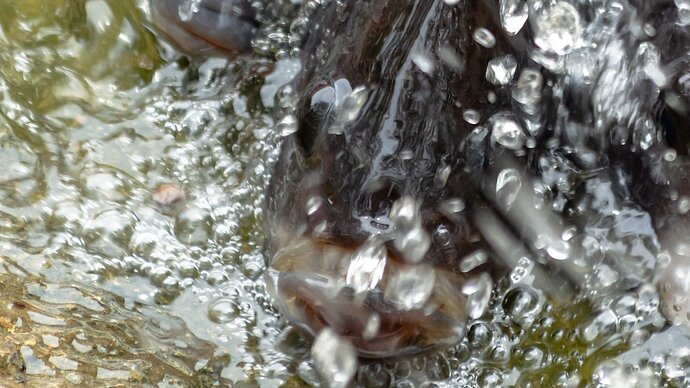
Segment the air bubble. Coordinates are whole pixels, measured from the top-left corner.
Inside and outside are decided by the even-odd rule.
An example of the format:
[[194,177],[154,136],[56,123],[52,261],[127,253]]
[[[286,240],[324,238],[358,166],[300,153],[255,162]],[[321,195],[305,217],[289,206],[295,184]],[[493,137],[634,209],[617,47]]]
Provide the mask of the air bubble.
[[580,23],[580,17],[579,13],[575,7],[569,3],[564,1],[559,1],[553,5],[542,8],[539,13],[534,19],[531,19],[533,28],[535,34],[534,39],[536,45],[546,51],[554,52],[559,55],[565,55],[571,52],[580,38],[582,33],[582,27]]
[[522,186],[521,183],[521,179],[517,170],[510,168],[508,168],[503,170],[498,174],[496,182],[496,197],[497,201],[506,211],[510,210],[518,195]]
[[479,28],[473,31],[473,37],[476,42],[482,46],[486,48],[490,48],[494,47],[496,43],[496,39],[492,33],[488,29],[484,28]]
[[469,109],[463,112],[463,118],[466,122],[470,124],[475,125],[479,123],[481,117],[479,113],[475,110]]
[[519,150],[523,148],[526,140],[526,136],[523,131],[521,125],[508,113],[502,112],[494,115],[490,120],[491,124],[492,138],[499,144],[506,148],[513,150]]
[[465,257],[460,261],[459,268],[462,273],[467,273],[475,269],[488,261],[488,256],[484,250],[478,250]]
[[467,281],[463,285],[462,290],[463,294],[467,295],[467,311],[469,318],[476,319],[482,316],[488,307],[493,286],[493,282],[490,275],[486,273],[481,273],[480,275]]
[[324,328],[316,338],[312,346],[311,353],[314,360],[315,367],[323,379],[328,382],[330,387],[336,388],[348,386],[353,378],[357,369],[357,358],[355,349],[350,342],[339,336],[329,328]]
[[432,267],[425,265],[409,265],[402,268],[392,276],[387,285],[384,294],[385,299],[399,307],[402,310],[410,311],[422,308],[428,301],[432,293],[435,283],[435,272]]
[[511,36],[517,35],[524,25],[528,17],[528,7],[525,0],[499,0],[499,8],[501,23],[504,30]]
[[491,59],[488,63],[485,76],[488,82],[494,85],[506,85],[511,82],[515,74],[517,67],[517,62],[514,56],[508,54],[508,55]]
[[375,289],[382,278],[385,269],[387,257],[386,247],[374,241],[370,240],[363,244],[359,249],[351,261],[347,271],[346,280],[347,286],[352,287],[356,293],[363,293]]

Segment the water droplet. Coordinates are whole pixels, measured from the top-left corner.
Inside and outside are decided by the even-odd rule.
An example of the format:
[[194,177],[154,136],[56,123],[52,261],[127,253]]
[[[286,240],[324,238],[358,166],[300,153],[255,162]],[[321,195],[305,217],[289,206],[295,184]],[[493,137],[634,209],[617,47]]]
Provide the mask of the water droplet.
[[375,289],[383,276],[386,264],[387,256],[386,247],[377,242],[372,240],[367,240],[359,249],[351,261],[347,271],[346,280],[346,284],[354,289],[355,293],[363,293]]
[[473,319],[477,319],[483,315],[487,308],[490,300],[493,283],[490,275],[486,273],[482,273],[478,276],[470,279],[463,285],[462,290],[463,294],[467,295],[467,312],[469,317]]
[[676,150],[671,148],[671,149],[666,150],[663,155],[663,159],[668,162],[672,162],[676,160],[677,156],[677,154]]
[[497,96],[495,92],[491,91],[490,90],[487,94],[487,100],[490,104],[494,104],[497,100]]
[[369,318],[366,323],[365,327],[362,333],[362,338],[366,340],[374,339],[378,333],[380,329],[381,323],[380,316],[374,312]]
[[487,262],[488,256],[484,250],[478,250],[465,257],[460,261],[459,268],[462,273],[467,273],[473,270],[483,264]]
[[569,243],[558,239],[553,239],[555,240],[551,240],[547,243],[546,250],[547,253],[552,259],[561,261],[569,258],[571,253],[571,247]]
[[500,8],[499,9],[502,27],[510,36],[516,35],[523,27],[528,17],[528,8],[525,0],[500,0],[499,2]]
[[580,23],[580,17],[579,13],[575,7],[569,3],[564,1],[559,1],[553,5],[542,8],[536,18],[529,20],[533,20],[534,40],[536,45],[546,51],[550,51],[560,55],[565,55],[571,52],[580,38],[582,33],[582,27]]
[[439,211],[450,220],[455,222],[459,222],[461,217],[460,214],[466,208],[465,201],[459,198],[449,198],[441,203],[439,206]]
[[480,120],[480,115],[478,111],[472,109],[468,109],[463,112],[463,119],[468,123],[474,125],[478,124]]
[[403,267],[396,273],[392,277],[387,285],[384,294],[385,299],[392,303],[402,310],[408,311],[422,308],[431,296],[435,283],[435,273],[432,267],[425,265],[409,265]]
[[178,8],[178,14],[181,21],[186,22],[190,21],[193,17],[193,16],[199,12],[201,0],[184,0],[179,3]]
[[513,150],[519,150],[523,148],[526,140],[526,136],[521,127],[515,119],[513,119],[511,113],[501,112],[494,115],[490,120],[491,125],[492,137],[496,142],[506,148]]
[[482,46],[486,48],[490,48],[494,47],[496,43],[496,39],[494,35],[487,29],[482,27],[475,29],[473,33],[473,37],[476,42]]
[[510,318],[516,321],[521,321],[527,318],[535,318],[539,311],[539,304],[540,300],[538,295],[534,289],[523,286],[517,286],[506,293],[506,294],[503,300],[503,307],[507,314],[508,313]]
[[449,177],[452,171],[452,166],[442,163],[438,168],[435,175],[434,180],[434,186],[439,189],[441,189],[446,186]]
[[690,25],[690,0],[674,0],[676,5],[678,9],[678,24],[682,26],[686,26]]
[[598,314],[581,330],[580,334],[583,340],[591,343],[598,339],[603,340],[610,338],[612,334],[616,334],[618,319],[617,315],[610,309],[606,309]]
[[501,171],[497,177],[496,184],[496,196],[497,202],[507,210],[510,210],[521,189],[521,181],[518,170],[508,168]]
[[412,53],[412,60],[415,65],[422,71],[432,76],[435,66],[433,58],[430,56],[428,52],[420,50],[414,50]]
[[339,111],[339,122],[343,124],[354,121],[358,116],[361,110],[368,98],[368,91],[364,86],[355,87],[350,94],[345,97]]
[[461,58],[453,48],[444,45],[439,48],[438,53],[438,57],[443,63],[451,68],[457,72],[461,72],[464,67],[463,62]]
[[526,369],[536,368],[540,366],[544,357],[544,353],[539,347],[535,346],[526,347],[522,353],[522,364]]
[[662,88],[667,84],[667,78],[660,66],[660,60],[661,56],[658,48],[653,44],[649,42],[642,42],[638,48],[637,53],[638,59],[641,67],[646,76],[659,87]]
[[468,332],[467,336],[470,346],[475,349],[484,349],[490,345],[492,341],[493,336],[491,330],[485,322],[477,322],[471,326]]
[[487,80],[494,85],[506,85],[510,83],[513,78],[517,68],[517,61],[513,55],[508,54],[508,55],[491,59],[488,63],[485,76]]
[[688,213],[689,210],[690,212],[690,198],[687,196],[681,196],[678,201],[678,210],[680,214],[684,214]]
[[324,328],[318,335],[315,340],[311,350],[311,354],[314,360],[315,367],[324,380],[328,382],[330,387],[347,387],[354,376],[358,366],[356,351],[350,342],[336,334],[331,328]]
[[313,215],[323,206],[324,202],[322,197],[318,195],[311,195],[307,200],[305,204],[305,210],[307,215]]
[[297,121],[293,115],[287,115],[278,122],[277,127],[279,134],[284,137],[289,135],[297,131]]
[[519,103],[524,111],[529,114],[533,114],[537,113],[537,109],[536,105],[541,101],[543,81],[543,77],[539,71],[530,68],[522,70],[512,94],[512,98]]
[[406,262],[412,264],[419,263],[425,256],[431,244],[431,240],[428,233],[418,224],[395,238],[394,243],[395,248],[401,253]]
[[396,223],[399,227],[408,228],[412,226],[418,219],[418,205],[415,199],[410,196],[404,196],[392,203],[390,215],[391,220]]

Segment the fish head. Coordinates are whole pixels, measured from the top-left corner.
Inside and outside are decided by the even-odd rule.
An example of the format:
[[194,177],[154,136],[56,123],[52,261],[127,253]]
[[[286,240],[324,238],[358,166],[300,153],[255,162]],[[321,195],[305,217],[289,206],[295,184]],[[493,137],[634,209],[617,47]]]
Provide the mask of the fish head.
[[[478,55],[471,38],[470,11],[478,12],[470,5],[450,9],[442,2],[389,0],[362,7],[347,3],[342,11],[334,2],[311,19],[316,21],[303,48],[305,60],[298,82],[297,131],[285,138],[267,195],[266,219],[268,268],[265,281],[278,309],[307,336],[316,337],[326,326],[351,341],[361,358],[387,359],[419,354],[456,344],[463,338],[467,320],[478,315],[471,307],[488,298],[497,268],[482,252],[483,244],[464,211],[464,202],[477,193],[468,179],[473,167],[462,154],[473,128],[463,117],[458,100],[476,98],[485,81],[460,77],[461,56]],[[459,50],[446,65],[434,65],[440,41]],[[447,26],[463,26],[459,33],[448,35]]]

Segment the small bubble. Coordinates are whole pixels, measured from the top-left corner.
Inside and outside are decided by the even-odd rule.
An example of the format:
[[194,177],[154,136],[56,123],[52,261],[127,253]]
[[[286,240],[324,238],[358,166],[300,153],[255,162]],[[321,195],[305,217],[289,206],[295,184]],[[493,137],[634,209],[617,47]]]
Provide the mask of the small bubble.
[[473,33],[473,37],[476,42],[482,46],[486,48],[490,48],[494,47],[496,43],[496,39],[492,33],[487,29],[482,27],[475,29]]
[[235,301],[231,299],[222,298],[215,301],[210,305],[208,313],[209,319],[214,322],[219,323],[224,323],[229,322],[236,318],[240,316],[241,308],[239,304]]
[[488,347],[492,341],[492,333],[490,329],[486,323],[482,322],[478,322],[473,324],[468,331],[467,337],[470,345],[473,349],[484,349]]
[[680,214],[684,214],[688,213],[689,210],[690,212],[690,198],[686,196],[682,196],[679,198],[678,205],[678,209]]
[[466,122],[470,124],[475,125],[479,123],[481,117],[478,111],[470,109],[463,111],[463,118]]
[[539,297],[534,289],[521,286],[518,286],[507,292],[503,300],[503,307],[507,314],[508,313],[510,318],[514,320],[520,321],[529,316],[535,317],[538,312],[539,304]]

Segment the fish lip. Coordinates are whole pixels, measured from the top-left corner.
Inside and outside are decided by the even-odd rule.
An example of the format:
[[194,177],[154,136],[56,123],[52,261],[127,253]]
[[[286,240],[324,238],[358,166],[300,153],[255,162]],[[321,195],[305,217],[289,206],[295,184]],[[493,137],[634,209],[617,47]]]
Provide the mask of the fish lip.
[[[448,293],[447,282],[440,282],[435,300],[418,309],[404,310],[387,301],[381,288],[372,289],[365,293],[355,294],[353,289],[346,285],[345,273],[340,269],[351,255],[346,249],[328,244],[322,244],[307,238],[299,238],[275,254],[270,267],[264,274],[267,290],[274,300],[274,306],[286,317],[289,322],[308,338],[313,339],[327,326],[352,343],[360,359],[367,360],[396,360],[425,354],[453,346],[464,338],[466,317],[464,310],[461,312],[438,303],[439,297]],[[314,261],[329,255],[318,256],[322,251],[337,250],[339,255],[330,254],[331,258],[339,256],[341,263],[329,262],[323,267]],[[300,263],[294,260],[287,266],[281,261],[287,255],[294,255],[298,251],[309,257]],[[378,318],[378,329],[375,334],[365,333],[369,321],[374,316]],[[463,298],[459,288],[453,297]]]

